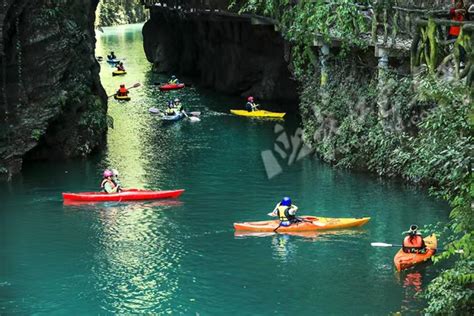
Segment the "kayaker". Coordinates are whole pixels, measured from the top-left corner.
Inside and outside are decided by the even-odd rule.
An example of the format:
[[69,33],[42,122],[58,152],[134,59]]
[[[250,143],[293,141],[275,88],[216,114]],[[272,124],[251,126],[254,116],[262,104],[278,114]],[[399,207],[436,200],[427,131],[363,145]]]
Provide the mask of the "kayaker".
[[169,81],[168,80],[168,84],[179,84],[179,80],[177,79],[175,75],[172,75]]
[[108,54],[107,56],[109,60],[113,60],[117,58],[113,51],[111,51],[109,56]]
[[175,98],[173,103],[176,110],[179,112],[183,111],[183,107],[180,101],[180,99],[176,98]]
[[117,71],[125,71],[125,69],[123,63],[124,62],[119,62],[116,67],[117,69]]
[[128,96],[129,92],[127,88],[126,88],[124,84],[121,84],[119,90],[117,92],[117,96]]
[[425,243],[421,234],[418,230],[418,226],[416,225],[411,225],[409,230],[403,233],[407,235],[403,241],[402,248],[405,253],[423,253],[426,251],[426,247]]
[[122,191],[122,187],[121,183],[119,179],[119,173],[117,169],[111,169],[113,176],[112,180],[118,188],[118,192],[120,192]]
[[274,216],[278,216],[278,217],[280,221],[280,226],[289,226],[294,223],[300,222],[301,221],[296,215],[298,208],[297,206],[292,204],[291,198],[287,197],[284,197],[275,207],[275,209],[270,213],[267,215]]
[[247,102],[245,107],[248,112],[252,112],[257,110],[258,105],[254,103],[254,99],[253,96],[249,96],[247,99]]
[[[453,6],[450,10],[449,14],[452,21],[461,22],[469,19],[468,14],[464,5],[464,0],[456,0]],[[451,25],[449,29],[448,40],[452,40],[457,39],[459,35],[461,30],[461,26],[457,25]],[[464,68],[466,52],[463,46],[459,44],[460,62],[460,68]]]
[[114,182],[113,177],[113,173],[111,170],[107,169],[103,171],[103,179],[101,183],[101,189],[105,192],[110,194],[111,193],[116,193],[120,190],[119,189],[118,185]]
[[170,116],[175,115],[176,115],[176,109],[172,100],[169,100],[168,103],[168,107],[166,111],[166,114]]

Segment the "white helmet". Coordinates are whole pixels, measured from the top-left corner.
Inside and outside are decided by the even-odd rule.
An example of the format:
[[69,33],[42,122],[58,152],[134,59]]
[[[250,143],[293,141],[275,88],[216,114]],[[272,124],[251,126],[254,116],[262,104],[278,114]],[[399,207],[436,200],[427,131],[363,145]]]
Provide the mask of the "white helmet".
[[119,173],[117,169],[111,169],[111,170],[113,174],[113,176],[118,177],[119,175]]

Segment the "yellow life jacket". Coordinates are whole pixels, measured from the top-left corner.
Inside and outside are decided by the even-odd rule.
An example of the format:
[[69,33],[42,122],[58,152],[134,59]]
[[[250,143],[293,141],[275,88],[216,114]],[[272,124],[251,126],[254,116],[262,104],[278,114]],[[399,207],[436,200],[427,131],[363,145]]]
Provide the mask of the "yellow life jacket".
[[277,208],[277,213],[279,220],[283,222],[284,221],[289,221],[289,218],[288,220],[286,211],[290,209],[291,208],[287,206],[283,206],[279,205]]

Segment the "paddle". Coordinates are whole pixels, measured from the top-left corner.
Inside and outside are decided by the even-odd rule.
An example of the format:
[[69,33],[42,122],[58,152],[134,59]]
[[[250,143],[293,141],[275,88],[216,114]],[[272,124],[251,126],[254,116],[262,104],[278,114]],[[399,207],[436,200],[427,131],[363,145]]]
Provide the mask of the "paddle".
[[[126,89],[128,90],[139,87],[142,85],[139,83],[137,83],[132,86]],[[109,99],[111,97],[117,94],[115,93],[113,94],[108,96]]]
[[[315,224],[311,221],[307,220],[299,217],[297,217],[297,222],[290,222],[290,225],[284,227],[288,227],[296,223],[297,223],[299,222],[298,221],[303,222],[307,222],[311,223]],[[277,230],[281,227],[282,221],[280,221],[279,225],[272,231],[277,232]],[[316,224],[314,225],[321,226]]]
[[[285,227],[288,227],[295,223],[302,222],[306,222],[311,223],[314,225],[322,227],[326,226],[326,224],[318,223],[314,221],[308,220],[301,217],[296,217],[297,221],[295,222],[290,222],[290,225]],[[280,221],[279,225],[272,231],[276,232],[281,226],[282,221]],[[270,216],[274,216],[273,213],[274,212],[271,212],[266,215]]]
[[[373,242],[372,241],[371,246],[376,247],[391,247],[402,248],[403,246],[399,244],[392,244],[380,242]],[[463,253],[465,252],[461,249],[459,250],[455,250],[455,253]],[[448,249],[440,248],[436,248],[437,251],[445,251]]]

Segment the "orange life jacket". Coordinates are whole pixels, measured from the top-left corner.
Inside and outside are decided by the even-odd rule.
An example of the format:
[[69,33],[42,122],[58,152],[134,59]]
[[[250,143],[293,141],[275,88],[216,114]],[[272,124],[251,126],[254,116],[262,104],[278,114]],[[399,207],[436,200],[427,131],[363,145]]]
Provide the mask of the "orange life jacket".
[[421,235],[417,235],[413,236],[409,235],[404,238],[403,244],[403,248],[404,252],[419,252],[424,250],[425,248],[425,244]]
[[[464,20],[464,15],[460,13],[456,13],[454,8],[452,8],[450,12],[451,18],[452,21],[456,21],[461,22]],[[453,25],[454,26],[450,26],[449,33],[450,34],[448,35],[457,36],[460,34],[460,30],[461,28],[462,27]]]

